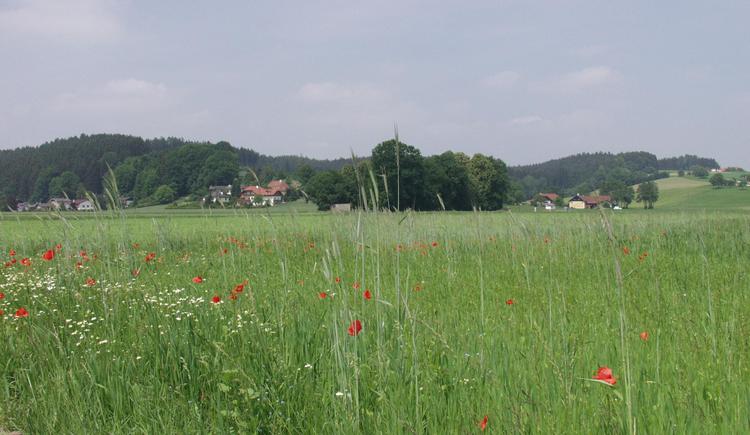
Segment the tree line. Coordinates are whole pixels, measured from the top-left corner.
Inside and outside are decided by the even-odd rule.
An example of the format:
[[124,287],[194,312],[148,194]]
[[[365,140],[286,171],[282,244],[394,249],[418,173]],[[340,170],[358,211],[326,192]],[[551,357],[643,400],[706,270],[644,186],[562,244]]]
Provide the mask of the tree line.
[[481,154],[467,155],[463,153],[450,151],[424,158],[418,148],[395,140],[389,140],[375,146],[369,159],[345,166],[339,170],[327,170],[316,173],[303,187],[304,193],[323,211],[338,203],[350,203],[359,207],[401,210],[470,210],[475,207],[485,210],[499,210],[506,203],[510,185],[506,165],[502,160]]

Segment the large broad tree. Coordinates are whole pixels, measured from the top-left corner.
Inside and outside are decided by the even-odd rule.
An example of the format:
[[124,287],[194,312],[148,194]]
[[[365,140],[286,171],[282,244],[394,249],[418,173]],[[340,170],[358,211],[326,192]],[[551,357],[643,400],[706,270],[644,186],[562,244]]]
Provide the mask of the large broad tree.
[[319,210],[329,210],[333,204],[342,203],[350,203],[353,201],[351,189],[351,181],[347,181],[342,173],[331,170],[319,172],[311,178],[304,189],[304,191],[313,202],[317,205]]
[[475,154],[468,162],[468,170],[472,194],[472,201],[475,206],[484,210],[497,210],[502,209],[505,200],[509,191],[510,184],[508,179],[507,168],[503,161],[492,157],[481,154]]
[[649,209],[654,209],[654,203],[658,200],[659,192],[658,186],[654,181],[649,181],[640,184],[637,189],[636,194],[636,201],[644,204],[644,208]]
[[429,157],[425,159],[426,179],[426,187],[428,194],[427,202],[431,209],[439,209],[444,208],[448,210],[471,210],[471,185],[467,166],[461,158],[465,156],[448,151],[442,154]]
[[377,145],[372,152],[371,162],[374,173],[379,177],[385,177],[385,189],[380,193],[381,205],[386,205],[393,209],[425,209],[425,171],[423,158],[418,148],[394,140],[390,140]]

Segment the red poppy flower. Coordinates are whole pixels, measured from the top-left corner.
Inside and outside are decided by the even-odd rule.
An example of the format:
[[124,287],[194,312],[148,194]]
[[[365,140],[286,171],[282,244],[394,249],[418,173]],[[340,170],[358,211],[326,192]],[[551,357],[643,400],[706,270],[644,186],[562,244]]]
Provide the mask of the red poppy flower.
[[362,329],[362,325],[360,320],[354,320],[350,325],[348,329],[348,334],[351,336],[356,336],[360,333]]
[[0,316],[3,316],[4,314],[4,312],[1,308],[0,310]]
[[86,285],[89,286],[94,286],[96,284],[96,280],[93,280],[95,279],[89,277],[89,278],[86,279]]
[[16,251],[13,249],[12,248],[9,252],[9,256],[13,257],[14,256],[16,255]]
[[646,341],[648,341],[649,337],[649,333],[646,331],[644,331],[639,334],[641,340]]
[[337,284],[341,282],[341,278],[337,276],[336,278],[335,276],[335,281]]
[[137,268],[131,271],[131,275],[134,277],[138,277],[139,276],[141,271],[139,270],[141,269]]
[[221,299],[218,295],[214,295],[212,299],[212,303],[217,304],[221,301]]
[[615,385],[617,381],[613,376],[612,371],[609,367],[603,366],[598,369],[596,375],[592,378],[596,380],[602,381],[610,385]]
[[414,288],[414,291],[421,291],[422,289],[422,288],[421,284],[416,284]]
[[145,257],[145,262],[149,262],[153,260],[156,256],[156,254],[154,253],[148,253]]
[[233,293],[242,293],[246,284],[247,284],[247,281],[244,281],[243,283],[236,285],[234,289],[233,288]]
[[62,247],[62,245],[58,243],[59,244],[56,244],[55,248],[58,253],[61,251]]
[[359,282],[354,282],[352,286],[353,288],[353,289],[357,290],[361,287],[360,286]]
[[24,318],[29,316],[29,313],[25,308],[21,307],[15,313],[15,317],[18,318]]
[[629,255],[630,253],[630,249],[626,246],[627,247],[623,247],[623,251],[624,255]]
[[81,269],[83,266],[84,265],[80,262],[76,262],[75,266],[77,269]]
[[320,299],[324,299],[329,295],[325,292],[320,292],[318,295]]
[[5,262],[4,264],[4,268],[5,267],[7,268],[12,266],[13,264],[13,263],[9,261],[10,262]]
[[486,429],[488,421],[488,417],[486,414],[484,417],[479,423],[480,430],[484,431]]
[[512,299],[507,299],[505,302],[506,305],[512,305],[516,302]]
[[434,241],[433,243],[432,241],[432,247],[436,247],[438,246],[438,242]]
[[56,253],[52,250],[47,250],[42,256],[42,258],[46,261],[50,261],[54,258],[55,254]]
[[203,278],[201,276],[197,276],[193,278],[192,277],[192,282],[198,284],[199,284],[203,282]]
[[25,266],[31,266],[31,262],[29,258],[25,258],[21,260],[21,264]]
[[237,300],[238,298],[238,297],[237,293],[231,293],[229,297],[231,301],[232,300]]
[[0,292],[0,300],[4,299],[5,298],[5,294],[2,292]]
[[366,300],[370,300],[371,298],[371,293],[369,289],[366,289],[363,295]]

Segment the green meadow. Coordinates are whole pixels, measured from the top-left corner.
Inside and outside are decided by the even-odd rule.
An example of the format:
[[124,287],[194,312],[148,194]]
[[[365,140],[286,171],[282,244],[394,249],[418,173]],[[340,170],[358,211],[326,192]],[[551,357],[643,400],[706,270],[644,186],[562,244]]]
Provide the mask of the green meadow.
[[[664,186],[655,212],[639,210],[538,213],[380,213],[322,214],[300,204],[281,211],[168,211],[154,209],[125,213],[38,215],[0,214],[0,339],[0,432],[18,430],[27,433],[513,433],[750,433],[750,218],[744,205],[717,213],[702,186]],[[612,369],[607,381],[592,379],[601,367]],[[686,203],[700,199],[702,205],[689,212]],[[716,192],[750,197],[749,191]]]

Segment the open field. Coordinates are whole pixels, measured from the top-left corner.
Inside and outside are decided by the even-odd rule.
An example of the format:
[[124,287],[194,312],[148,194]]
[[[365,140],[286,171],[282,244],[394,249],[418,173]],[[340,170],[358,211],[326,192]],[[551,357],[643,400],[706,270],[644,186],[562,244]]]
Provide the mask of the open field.
[[714,188],[707,180],[688,177],[671,177],[657,180],[660,194],[659,199],[655,205],[656,208],[672,210],[718,210],[733,209],[750,210],[750,189],[742,189],[734,187]]
[[[750,218],[745,211],[646,212],[641,210],[569,213],[461,213],[359,214],[201,212],[165,214],[156,210],[149,213],[79,215],[3,215],[0,221],[0,257],[7,267],[0,268],[0,338],[0,429],[39,433],[247,433],[471,433],[483,430],[489,433],[743,433],[750,431],[750,278]],[[598,367],[611,367],[615,385],[591,380]],[[672,192],[662,187],[665,209]],[[611,239],[604,218],[611,222]]]

